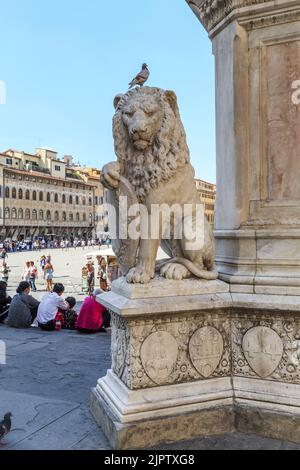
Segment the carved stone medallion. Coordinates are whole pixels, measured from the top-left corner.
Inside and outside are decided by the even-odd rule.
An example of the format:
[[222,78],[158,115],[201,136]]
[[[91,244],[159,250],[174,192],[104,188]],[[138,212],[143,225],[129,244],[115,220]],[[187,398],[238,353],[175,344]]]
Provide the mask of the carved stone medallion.
[[224,344],[222,336],[216,328],[210,326],[206,326],[197,330],[191,338],[189,345],[189,353],[193,364],[197,371],[205,378],[210,377],[216,370],[221,360],[224,348]]
[[151,334],[144,342],[141,348],[141,360],[144,368],[147,374],[152,381],[159,385],[165,382],[172,372],[176,364],[178,355],[178,345],[176,339],[170,334],[163,331],[159,331]]
[[277,333],[269,327],[259,326],[251,329],[245,334],[242,342],[242,346],[244,354],[248,363],[254,372],[261,378],[265,378],[271,375],[277,368],[282,358],[283,352],[283,344],[281,339]]

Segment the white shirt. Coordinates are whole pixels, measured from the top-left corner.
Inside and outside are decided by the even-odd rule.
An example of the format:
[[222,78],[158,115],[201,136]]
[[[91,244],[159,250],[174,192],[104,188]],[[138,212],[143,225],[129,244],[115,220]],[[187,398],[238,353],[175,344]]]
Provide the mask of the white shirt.
[[64,299],[64,298],[53,292],[54,293],[47,293],[42,299],[38,309],[37,321],[42,324],[45,324],[55,319],[56,313],[57,315],[58,308],[65,310],[69,308],[68,303]]

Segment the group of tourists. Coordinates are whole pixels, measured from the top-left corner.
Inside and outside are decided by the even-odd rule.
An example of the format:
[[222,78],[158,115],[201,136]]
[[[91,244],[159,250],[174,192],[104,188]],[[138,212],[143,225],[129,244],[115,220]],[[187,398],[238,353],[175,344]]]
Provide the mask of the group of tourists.
[[76,330],[82,333],[95,333],[101,331],[107,331],[110,327],[110,318],[109,314],[106,310],[97,300],[97,296],[104,292],[99,289],[95,289],[90,296],[85,299],[78,313],[75,311],[76,301],[74,297],[63,298],[63,294],[65,290],[63,284],[58,283],[54,285],[52,291],[46,293],[40,302],[31,295],[31,287],[28,281],[22,281],[17,288],[16,295],[12,298],[8,296],[6,290],[8,285],[4,282],[0,280],[0,323],[4,323],[13,328],[21,328],[38,327],[44,331],[58,331],[62,329]]
[[99,246],[100,247],[104,245],[110,245],[111,241],[110,241],[109,237],[95,238],[72,238],[74,237],[66,238],[61,238],[47,239],[47,237],[41,237],[34,240],[25,240],[19,241],[7,240],[0,242],[0,250],[4,249],[6,253],[26,251],[36,251],[50,249],[59,249],[59,248],[67,250],[70,248],[82,248]]
[[[43,255],[40,259],[40,266],[42,273],[42,275],[46,282],[46,290],[51,293],[53,286],[53,277],[54,269],[52,264],[50,255],[47,256]],[[37,292],[36,282],[38,278],[38,269],[36,266],[34,261],[26,261],[24,269],[22,275],[22,280],[29,283],[30,287],[33,292]]]

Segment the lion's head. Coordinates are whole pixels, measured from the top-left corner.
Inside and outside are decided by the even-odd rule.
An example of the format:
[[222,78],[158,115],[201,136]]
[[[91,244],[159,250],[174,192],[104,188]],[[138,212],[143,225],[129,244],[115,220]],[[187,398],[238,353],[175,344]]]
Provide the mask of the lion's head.
[[113,133],[115,144],[115,149],[121,169],[121,174],[129,180],[139,198],[143,199],[150,189],[157,186],[159,182],[168,180],[178,169],[190,161],[185,132],[181,121],[175,93],[171,91],[165,91],[159,88],[146,87],[133,89],[124,95],[118,95],[114,101],[116,112],[113,121]]

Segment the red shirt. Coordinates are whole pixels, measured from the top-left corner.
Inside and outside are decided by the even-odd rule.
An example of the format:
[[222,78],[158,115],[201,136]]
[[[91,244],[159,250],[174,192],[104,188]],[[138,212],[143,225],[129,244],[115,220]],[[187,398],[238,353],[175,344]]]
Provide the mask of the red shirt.
[[78,329],[85,329],[93,331],[98,331],[102,327],[103,323],[103,318],[102,314],[107,310],[92,297],[85,298],[85,300],[80,310],[77,321],[75,327]]

